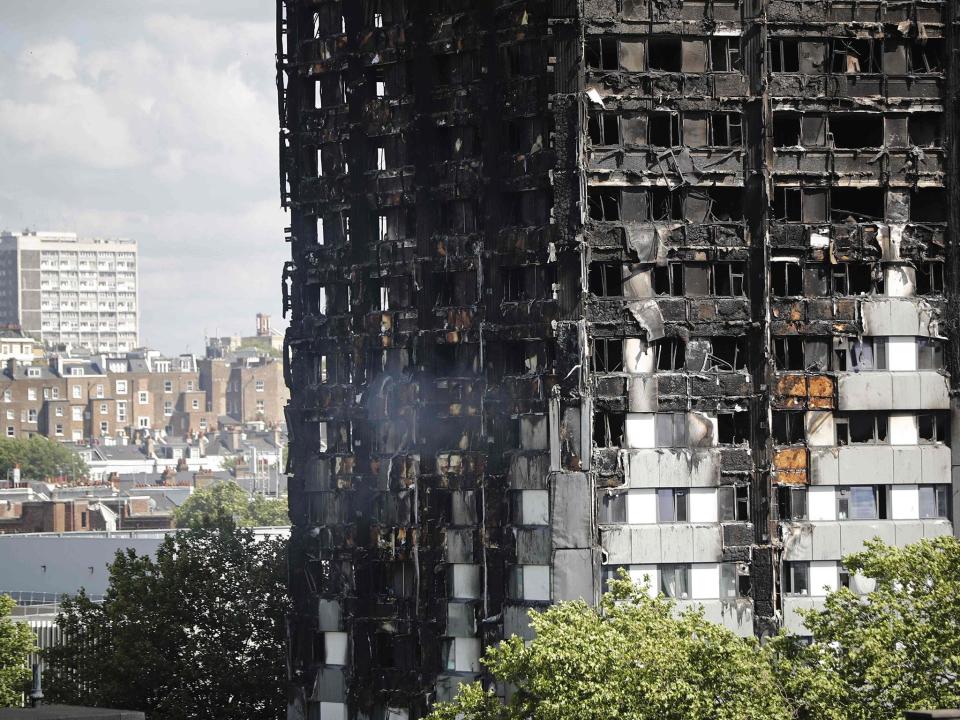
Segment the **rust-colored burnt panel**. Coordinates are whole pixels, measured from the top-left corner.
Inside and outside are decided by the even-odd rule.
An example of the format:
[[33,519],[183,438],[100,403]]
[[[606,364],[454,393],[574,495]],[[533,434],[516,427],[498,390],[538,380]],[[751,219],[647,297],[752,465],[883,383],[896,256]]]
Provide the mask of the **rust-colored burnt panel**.
[[807,395],[807,389],[806,376],[799,374],[783,374],[778,378],[777,385],[777,394],[786,397],[805,398]]

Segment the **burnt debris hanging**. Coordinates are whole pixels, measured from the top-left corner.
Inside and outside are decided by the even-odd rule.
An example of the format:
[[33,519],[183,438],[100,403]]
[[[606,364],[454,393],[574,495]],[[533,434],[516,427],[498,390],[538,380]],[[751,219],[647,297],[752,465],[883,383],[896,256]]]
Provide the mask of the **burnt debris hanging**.
[[290,717],[328,720],[415,720],[482,673],[481,651],[506,636],[530,637],[527,609],[566,599],[594,601],[620,567],[683,604],[702,604],[709,618],[745,635],[802,628],[795,610],[816,605],[826,588],[859,585],[839,561],[875,534],[897,544],[951,531],[951,431],[957,366],[957,258],[948,228],[957,226],[956,3],[936,0],[349,0],[277,0],[281,196],[291,218],[282,293],[291,322],[286,338],[291,519]]

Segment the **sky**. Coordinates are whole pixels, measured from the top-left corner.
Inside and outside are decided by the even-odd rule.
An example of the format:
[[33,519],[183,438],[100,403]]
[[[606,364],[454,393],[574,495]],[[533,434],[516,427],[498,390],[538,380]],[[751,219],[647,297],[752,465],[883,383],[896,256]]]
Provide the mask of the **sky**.
[[203,352],[205,335],[254,334],[256,312],[269,312],[280,330],[281,265],[289,252],[282,235],[288,219],[279,205],[277,103],[276,99],[274,3],[262,0],[31,0],[0,3],[0,208],[0,229],[62,230],[92,237],[123,237],[138,240],[140,256],[141,343],[168,353]]

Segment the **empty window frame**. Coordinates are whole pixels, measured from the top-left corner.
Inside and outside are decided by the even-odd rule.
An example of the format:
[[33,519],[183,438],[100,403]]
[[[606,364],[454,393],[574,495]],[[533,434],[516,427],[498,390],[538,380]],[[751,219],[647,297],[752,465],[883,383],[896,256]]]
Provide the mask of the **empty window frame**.
[[832,41],[831,68],[833,73],[847,74],[868,73],[879,73],[883,70],[881,63],[883,46],[882,41],[871,39],[847,39],[836,38]]
[[773,411],[772,419],[773,427],[773,439],[777,444],[788,445],[803,443],[805,438],[805,413],[801,411]]
[[553,272],[551,268],[539,265],[529,265],[524,267],[506,268],[501,268],[501,274],[503,278],[503,301],[508,302],[519,302],[547,298],[551,297]]
[[719,262],[712,265],[713,285],[713,291],[716,296],[727,297],[746,297],[745,266],[743,262]]
[[865,411],[863,412],[851,412],[845,415],[836,415],[834,419],[837,437],[837,445],[842,446],[853,444],[883,444],[887,443],[888,418],[886,414]]
[[675,413],[655,413],[655,446],[659,448],[668,447],[687,447],[688,441],[686,414],[681,412]]
[[884,188],[855,188],[835,187],[830,190],[830,201],[831,219],[835,222],[855,222],[884,220],[885,194]]
[[810,595],[809,578],[809,561],[788,561],[783,563],[783,574],[781,586],[783,595]]
[[907,115],[909,141],[911,145],[922,147],[941,147],[943,143],[944,118],[942,113],[920,112]]
[[862,295],[882,293],[883,289],[883,276],[877,265],[864,263],[837,263],[831,267],[830,275],[832,293],[840,295]]
[[793,147],[801,144],[801,120],[800,115],[792,113],[775,112],[773,116],[773,122],[772,126],[773,136],[773,142],[775,147]]
[[705,370],[725,371],[746,369],[748,358],[748,344],[746,336],[725,337],[715,337],[711,339],[711,350],[705,365]]
[[941,261],[918,262],[916,269],[916,293],[920,295],[943,294],[944,290],[944,263]]
[[776,220],[792,222],[799,222],[803,220],[802,207],[802,192],[800,187],[786,187],[778,186],[774,188],[773,214]]
[[795,73],[799,71],[799,41],[794,38],[774,38],[769,41],[769,48],[768,57],[771,72]]
[[597,145],[616,145],[620,143],[619,120],[619,116],[614,113],[595,111],[590,114],[588,125],[590,139],[592,144]]
[[749,442],[751,430],[750,415],[749,411],[717,412],[717,430],[718,444],[743,444]]
[[648,144],[657,147],[676,147],[682,144],[680,116],[677,112],[668,112],[656,111],[650,113],[648,117]]
[[717,488],[718,508],[718,517],[720,522],[746,522],[750,521],[749,485],[728,485]]
[[616,338],[595,338],[593,342],[593,370],[596,372],[621,372],[623,369],[623,343],[622,339]]
[[715,72],[740,72],[742,68],[740,37],[716,36],[710,38],[711,69]]
[[837,515],[837,520],[874,520],[886,518],[886,495],[885,488],[869,485],[863,486],[838,486],[836,491]]
[[588,187],[588,196],[589,214],[591,219],[602,221],[615,221],[620,219],[620,187]]
[[587,69],[606,70],[619,70],[619,44],[617,38],[601,37],[588,38],[585,44],[585,60]]
[[883,116],[878,113],[851,113],[830,115],[828,120],[829,134],[833,147],[840,149],[877,148],[884,146],[884,125]]
[[802,267],[798,258],[791,258],[773,257],[770,266],[771,289],[774,296],[779,297],[798,297],[804,295]]
[[920,485],[918,489],[919,491],[919,517],[923,519],[942,518],[950,518],[949,505],[949,500],[950,484],[939,484],[937,485]]
[[599,411],[594,413],[593,420],[593,435],[595,444],[599,447],[620,447],[623,443],[625,417],[624,413],[618,413],[606,411]]
[[653,271],[654,289],[655,294],[659,296],[673,296],[678,297],[684,295],[684,271],[683,264],[679,262],[672,262],[664,265],[659,265],[655,267]]
[[736,147],[741,147],[743,143],[742,115],[738,113],[719,112],[710,114],[710,142],[711,146]]
[[653,35],[648,37],[647,46],[648,68],[655,71],[682,72],[683,45],[679,36],[669,35]]
[[807,489],[804,487],[796,487],[783,485],[776,488],[777,496],[777,500],[778,516],[781,521],[799,521],[806,520],[808,516],[807,501]]
[[688,599],[690,596],[690,575],[691,569],[689,564],[664,564],[659,566],[660,584],[660,592],[667,597],[677,599]]
[[621,297],[623,293],[623,264],[616,262],[592,262],[589,267],[588,282],[588,288],[590,293],[598,297]]
[[946,45],[944,39],[926,39],[925,41],[915,40],[910,43],[911,61],[911,72],[916,73],[939,73],[945,69]]
[[910,221],[917,222],[943,223],[947,221],[948,198],[945,190],[937,188],[919,188],[910,191]]
[[656,364],[657,370],[666,371],[673,371],[685,369],[685,357],[686,345],[683,341],[676,338],[665,338],[652,343],[652,349],[655,354]]
[[687,522],[689,515],[689,492],[685,489],[661,488],[656,490],[657,496],[657,522],[662,523]]
[[949,440],[948,429],[948,416],[944,413],[922,413],[917,416],[919,442],[925,444],[929,443],[946,442]]

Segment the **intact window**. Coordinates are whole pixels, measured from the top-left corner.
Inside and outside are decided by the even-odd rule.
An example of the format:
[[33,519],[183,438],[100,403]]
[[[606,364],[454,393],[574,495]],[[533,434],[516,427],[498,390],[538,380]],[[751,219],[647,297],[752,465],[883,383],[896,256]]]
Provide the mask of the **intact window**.
[[810,595],[809,580],[809,562],[805,561],[789,561],[783,563],[783,573],[782,590],[784,595]]
[[687,443],[687,426],[685,413],[655,413],[655,447],[686,447]]
[[603,494],[601,497],[599,517],[598,520],[599,524],[621,524],[626,523],[626,493],[618,493],[616,494]]
[[668,598],[683,599],[688,599],[690,596],[690,565],[686,564],[666,564],[660,566],[660,592]]
[[687,489],[657,489],[657,511],[658,523],[686,522],[688,519],[688,501],[689,495]]
[[949,493],[950,485],[946,484],[940,484],[938,485],[923,485],[919,486],[919,514],[920,518],[949,518]]
[[777,498],[778,516],[781,521],[798,521],[807,519],[807,492],[806,487],[777,486]]
[[744,485],[736,486],[722,486],[717,489],[718,505],[718,517],[720,522],[746,522],[750,520],[749,509],[749,486]]
[[877,497],[883,497],[883,493],[878,493],[878,488],[874,486],[856,486],[844,487],[837,487],[837,519],[842,520],[871,520],[882,519],[885,513],[881,513],[881,508]]

